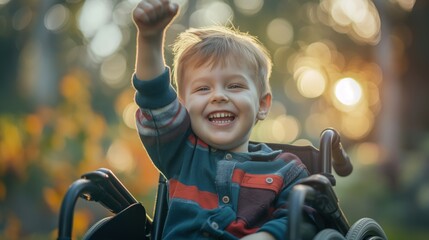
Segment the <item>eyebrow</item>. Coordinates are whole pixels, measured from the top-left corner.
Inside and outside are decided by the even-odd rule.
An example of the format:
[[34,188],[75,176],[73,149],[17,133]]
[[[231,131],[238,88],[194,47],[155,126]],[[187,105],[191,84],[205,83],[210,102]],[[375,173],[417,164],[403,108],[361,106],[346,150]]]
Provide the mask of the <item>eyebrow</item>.
[[[229,79],[234,79],[238,78],[244,80],[246,80],[247,79],[244,74],[234,73],[232,74],[222,74],[222,78]],[[204,76],[198,77],[193,79],[193,82],[198,81],[202,81],[206,79],[210,79],[211,78],[209,74],[208,76]]]

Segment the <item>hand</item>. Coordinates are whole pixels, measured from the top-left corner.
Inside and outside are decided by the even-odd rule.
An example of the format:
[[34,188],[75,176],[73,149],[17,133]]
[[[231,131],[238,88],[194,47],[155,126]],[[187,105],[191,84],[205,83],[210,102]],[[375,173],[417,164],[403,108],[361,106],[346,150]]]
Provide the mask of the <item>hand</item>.
[[275,238],[270,234],[266,232],[256,232],[258,233],[251,234],[246,236],[240,239],[243,240],[275,240]]
[[146,37],[160,36],[178,13],[178,6],[176,3],[172,3],[168,0],[142,0],[136,7],[133,12],[133,19],[136,26],[139,32],[139,36]]

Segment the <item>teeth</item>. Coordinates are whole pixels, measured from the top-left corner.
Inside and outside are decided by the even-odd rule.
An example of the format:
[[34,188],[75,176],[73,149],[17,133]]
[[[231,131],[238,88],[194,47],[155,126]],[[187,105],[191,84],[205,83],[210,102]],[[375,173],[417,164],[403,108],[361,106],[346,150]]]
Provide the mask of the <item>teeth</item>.
[[211,122],[218,124],[226,124],[232,122],[230,120],[224,121],[226,120],[217,121],[219,120],[214,120]]
[[211,114],[210,113],[209,118],[219,118],[230,117],[234,116],[230,113],[229,113],[221,112],[223,113],[217,113]]

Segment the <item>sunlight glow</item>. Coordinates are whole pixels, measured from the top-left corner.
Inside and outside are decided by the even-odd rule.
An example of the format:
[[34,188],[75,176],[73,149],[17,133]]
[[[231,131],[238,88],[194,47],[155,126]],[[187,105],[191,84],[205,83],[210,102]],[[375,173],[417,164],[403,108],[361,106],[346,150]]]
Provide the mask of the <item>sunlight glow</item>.
[[335,86],[335,97],[343,104],[348,106],[352,106],[356,104],[361,100],[362,96],[362,91],[361,87],[357,81],[351,78],[343,78],[338,81]]

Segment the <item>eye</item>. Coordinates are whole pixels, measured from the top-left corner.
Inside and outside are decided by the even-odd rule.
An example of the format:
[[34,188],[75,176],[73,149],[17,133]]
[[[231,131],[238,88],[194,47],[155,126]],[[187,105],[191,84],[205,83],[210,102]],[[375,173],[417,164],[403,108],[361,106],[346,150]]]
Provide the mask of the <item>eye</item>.
[[208,91],[209,89],[209,87],[205,86],[200,86],[202,87],[197,87],[195,90],[195,92],[199,92]]
[[236,83],[235,83],[228,85],[228,88],[231,89],[239,89],[244,88],[244,85]]

